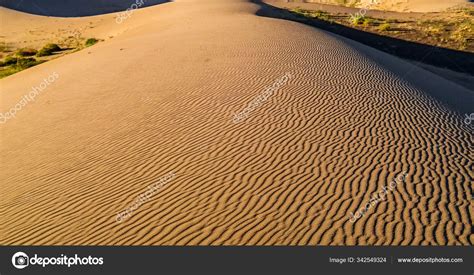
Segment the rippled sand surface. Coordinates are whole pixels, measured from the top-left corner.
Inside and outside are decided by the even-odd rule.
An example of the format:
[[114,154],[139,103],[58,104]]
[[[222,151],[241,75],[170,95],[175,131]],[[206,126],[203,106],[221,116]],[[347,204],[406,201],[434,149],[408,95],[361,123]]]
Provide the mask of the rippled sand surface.
[[[5,113],[53,72],[58,75],[35,99],[16,113],[16,117],[0,125],[0,245],[390,245],[473,245],[473,127],[464,122],[464,116],[474,104],[472,92],[396,58],[332,34],[293,22],[258,16],[259,6],[247,1],[200,1],[188,0],[158,5],[132,15],[141,18],[141,24],[112,39],[0,80],[0,112]],[[278,87],[265,99],[248,109],[248,116],[234,124],[233,115],[242,112],[271,86]],[[373,195],[389,185],[401,172],[406,175],[392,190],[388,189],[383,200],[373,201]],[[137,199],[170,172],[176,175],[158,187],[147,199],[137,204]],[[372,205],[359,218],[350,220],[352,215],[368,204]],[[121,220],[116,216],[132,206],[133,211]],[[288,81],[277,82],[287,74]]]

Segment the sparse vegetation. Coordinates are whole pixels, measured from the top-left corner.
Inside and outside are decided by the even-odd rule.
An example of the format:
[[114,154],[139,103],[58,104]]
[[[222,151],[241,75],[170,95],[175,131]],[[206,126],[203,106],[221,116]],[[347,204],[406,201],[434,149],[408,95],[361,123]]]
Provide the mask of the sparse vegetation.
[[389,31],[391,27],[389,23],[384,23],[378,26],[378,30],[383,32],[388,31]]
[[34,58],[28,57],[30,58],[19,58],[17,61],[16,65],[13,65],[22,70],[36,65],[42,62],[38,61]]
[[363,25],[367,27],[372,25],[374,22],[374,20],[372,18],[368,17],[364,17],[363,21]]
[[12,66],[5,68],[4,69],[0,69],[0,79],[8,76],[20,71],[21,70],[19,70],[14,67],[10,67]]
[[13,65],[17,63],[18,58],[16,57],[11,56],[7,56],[3,62],[2,61],[2,66],[4,66]]
[[374,33],[382,33],[384,35],[415,42],[464,51],[474,52],[474,8],[463,8],[440,14],[434,14],[427,19],[420,20],[393,18],[374,18],[357,13],[353,15],[347,13],[341,15],[319,10],[313,11],[296,8],[289,11],[309,19],[315,19],[325,21],[329,23],[335,23]]
[[346,5],[348,1],[346,0],[337,0],[337,3],[341,5]]
[[426,32],[430,35],[434,35],[436,36],[441,34],[445,32],[446,30],[444,25],[439,22],[429,22],[425,24],[426,28],[425,27]]
[[461,13],[467,16],[474,16],[474,8],[470,8],[466,7],[467,8],[460,8],[456,11],[459,13]]
[[16,55],[23,57],[29,56],[33,56],[37,54],[37,50],[30,48],[21,48],[23,49],[19,49],[16,53]]
[[459,48],[460,50],[464,50],[467,48],[470,41],[474,40],[474,21],[470,21],[472,22],[463,22],[458,25],[451,34],[450,39],[459,43]]
[[23,70],[39,64],[43,62],[44,61],[39,61],[32,57],[22,58],[15,57],[11,56],[7,56],[3,62],[0,62],[1,67],[0,72],[0,78],[2,78]]
[[365,17],[361,15],[357,14],[352,16],[351,15],[351,20],[352,24],[356,26],[364,23]]
[[319,11],[316,11],[312,13],[311,14],[313,18],[316,18],[322,20],[328,21],[330,20],[329,15],[329,14],[323,11],[317,10]]
[[85,45],[87,47],[91,46],[97,43],[98,41],[99,43],[99,40],[95,38],[90,38],[86,40]]
[[10,48],[9,45],[8,45],[5,43],[1,42],[0,45],[0,52],[10,52]]
[[41,49],[37,52],[36,56],[39,57],[47,56],[51,55],[55,52],[61,51],[61,48],[56,44],[51,43],[46,45]]
[[89,38],[85,43],[81,42],[76,44],[74,48],[69,46],[71,45],[62,40],[61,45],[65,45],[69,48],[61,48],[58,44],[52,43],[44,45],[41,49],[37,50],[33,48],[28,48],[28,47],[17,49],[13,46],[5,43],[0,43],[0,59],[6,57],[2,60],[0,60],[0,78],[2,78],[11,75],[20,71],[50,60],[52,55],[62,51],[69,52],[73,52],[95,44],[100,41],[95,38]]
[[53,58],[52,55],[58,57],[70,52],[74,52],[93,45],[99,42],[101,40],[94,38],[89,38],[84,43],[80,37],[80,33],[76,32],[74,33],[78,35],[68,37],[69,40],[59,40],[61,44],[66,48],[61,48],[58,44],[52,43],[47,44],[38,50],[30,47],[18,48],[13,44],[9,44],[4,42],[0,42],[0,79],[23,70],[45,62]]

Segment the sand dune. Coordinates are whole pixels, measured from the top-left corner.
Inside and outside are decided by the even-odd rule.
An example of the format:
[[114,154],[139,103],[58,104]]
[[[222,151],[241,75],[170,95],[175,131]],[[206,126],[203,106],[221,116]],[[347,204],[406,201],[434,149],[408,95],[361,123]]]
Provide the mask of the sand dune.
[[[5,113],[51,74],[58,74],[36,98],[0,127],[1,138],[0,199],[0,244],[19,245],[191,245],[272,245],[276,244],[323,245],[465,245],[474,244],[472,195],[473,129],[462,121],[474,104],[472,92],[399,59],[338,36],[293,22],[256,16],[259,6],[248,1],[184,0],[139,10],[135,15],[141,22],[115,38],[79,52],[54,60],[0,80],[0,112]],[[235,124],[231,118],[287,72],[293,76],[243,121]],[[124,221],[117,222],[117,214],[126,209],[157,180],[172,171],[176,175]],[[368,203],[372,196],[406,170],[406,179],[354,223],[349,216]]]
[[134,9],[138,8],[151,6],[167,2],[167,0],[98,0],[19,0],[0,0],[0,6],[28,13],[46,16],[63,17],[89,16],[122,11],[132,8]]
[[[120,22],[119,18],[125,14],[121,13],[113,13],[97,16],[93,16],[70,18],[48,17],[28,14],[5,8],[0,7],[0,14],[1,26],[0,30],[1,36],[0,42],[10,45],[13,48],[32,47],[38,49],[49,43],[59,43],[61,46],[66,47],[71,38],[78,38],[85,39],[93,37],[106,40],[130,31],[144,24],[150,24],[150,21],[159,19],[163,16],[156,14],[153,9],[147,8],[133,11],[130,16]],[[162,26],[157,26],[157,28],[162,28]]]

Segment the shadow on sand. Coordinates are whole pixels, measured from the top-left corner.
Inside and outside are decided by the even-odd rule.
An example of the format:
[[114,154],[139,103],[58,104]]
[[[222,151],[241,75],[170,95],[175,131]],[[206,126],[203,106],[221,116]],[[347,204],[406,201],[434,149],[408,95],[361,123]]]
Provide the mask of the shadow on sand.
[[[334,33],[369,46],[373,48],[366,52],[367,54],[377,56],[373,49],[377,49],[402,58],[446,68],[456,71],[474,75],[474,54],[446,49],[402,40],[370,33],[354,29],[341,25],[318,20],[309,20],[303,17],[295,15],[286,10],[269,5],[259,0],[250,0],[261,7],[256,14],[260,16],[294,21],[308,25],[327,31]],[[439,76],[432,74],[417,66],[401,62],[395,59],[385,59],[381,63],[375,57],[373,60],[399,77],[415,86],[420,88],[428,94],[446,107],[461,114],[466,113],[471,113],[474,102],[474,92],[457,85],[449,81],[439,81]]]
[[337,24],[315,19],[309,19],[293,14],[286,10],[266,4],[260,0],[253,0],[251,1],[260,6],[260,10],[256,14],[261,16],[284,19],[299,22],[308,25],[340,35],[377,49],[399,57],[440,67],[449,69],[455,71],[474,75],[474,54],[470,53],[417,43],[371,33]]
[[0,0],[0,6],[23,12],[39,15],[57,17],[72,17],[91,16],[115,12],[124,11],[133,6],[134,8],[137,3],[143,2],[140,7],[146,7],[169,2],[166,0],[91,0]]

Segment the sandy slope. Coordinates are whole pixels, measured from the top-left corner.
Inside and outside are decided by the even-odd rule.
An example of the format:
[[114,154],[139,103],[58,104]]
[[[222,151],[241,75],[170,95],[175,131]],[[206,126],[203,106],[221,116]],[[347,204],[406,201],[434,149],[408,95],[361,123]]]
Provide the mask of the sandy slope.
[[66,17],[89,16],[122,11],[129,9],[135,9],[159,4],[169,2],[166,0],[0,0],[0,6],[19,11],[45,16]]
[[[463,123],[463,115],[473,106],[474,98],[471,92],[396,58],[328,33],[292,22],[255,16],[259,7],[246,1],[188,0],[148,8],[141,25],[113,39],[90,48],[49,62],[0,80],[1,93],[0,112],[7,111],[44,78],[56,71],[58,78],[12,119],[0,126],[1,135],[0,200],[0,244],[155,244],[376,244],[409,245],[473,244],[472,171],[473,130]],[[232,114],[243,110],[247,104],[287,72],[294,76],[244,121],[234,125]],[[116,221],[117,214],[128,207],[153,184],[171,171],[177,175],[121,224]],[[353,224],[348,216],[370,201],[372,193],[379,191],[404,170],[407,179]]]
[[[374,7],[383,10],[388,10],[406,12],[436,12],[443,11],[450,8],[465,4],[470,2],[467,0],[378,0],[379,4]],[[369,2],[372,0],[365,0],[365,2]]]
[[[389,11],[410,12],[439,12],[451,8],[466,4],[470,2],[469,0],[346,0],[346,6],[353,6],[358,8],[371,9],[376,9]],[[340,5],[341,1],[339,0],[308,0],[303,2],[316,3],[327,4]],[[299,0],[295,1],[299,3]]]
[[48,43],[59,43],[63,48],[67,46],[70,38],[85,40],[92,37],[107,40],[144,24],[149,24],[154,20],[161,17],[159,15],[153,14],[154,10],[149,8],[136,11],[130,14],[130,16],[123,20],[118,19],[122,13],[114,13],[96,16],[69,18],[48,17],[28,14],[0,7],[0,42],[7,44],[12,48],[31,47],[38,49]]

